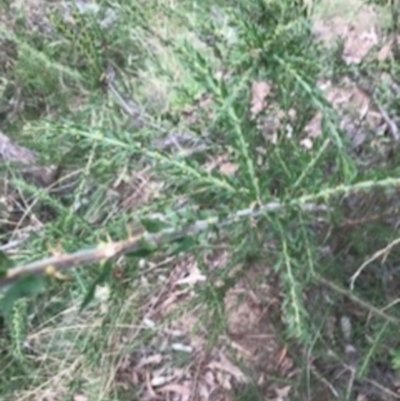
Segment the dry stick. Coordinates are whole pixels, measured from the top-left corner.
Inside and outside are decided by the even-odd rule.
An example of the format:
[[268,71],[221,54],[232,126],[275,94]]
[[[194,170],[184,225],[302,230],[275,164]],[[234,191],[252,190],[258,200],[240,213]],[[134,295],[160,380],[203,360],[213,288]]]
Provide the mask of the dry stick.
[[400,319],[397,318],[388,314],[382,310],[377,308],[365,301],[361,299],[357,296],[351,292],[345,289],[331,281],[325,278],[318,274],[315,277],[319,282],[335,291],[340,294],[344,295],[363,308],[376,315],[386,320],[396,324],[400,324]]
[[[245,218],[255,218],[265,213],[283,210],[286,206],[277,202],[272,202],[256,209],[252,208],[243,209],[224,218],[214,217],[204,220],[200,220],[183,228],[168,228],[154,234],[146,232],[138,236],[115,242],[111,242],[97,247],[78,251],[74,253],[58,255],[40,260],[13,268],[7,271],[6,276],[0,279],[0,287],[6,286],[28,275],[41,275],[56,276],[59,271],[76,267],[88,265],[109,260],[128,253],[150,248],[155,249],[163,244],[192,235],[195,235],[212,227],[223,227],[237,222]],[[299,206],[302,211],[326,211],[326,207],[322,205],[308,204],[304,204]]]
[[397,239],[388,244],[386,247],[378,251],[361,265],[357,270],[351,277],[350,282],[350,288],[353,292],[354,288],[355,282],[360,275],[366,267],[379,258],[382,257],[386,259],[393,247],[400,244],[400,238],[397,238]]
[[399,129],[397,125],[389,115],[387,111],[383,108],[380,102],[375,95],[374,90],[370,88],[366,85],[360,82],[355,79],[357,85],[359,89],[365,93],[370,99],[372,103],[377,109],[379,111],[380,115],[386,124],[393,138],[398,143],[400,139],[400,134]]

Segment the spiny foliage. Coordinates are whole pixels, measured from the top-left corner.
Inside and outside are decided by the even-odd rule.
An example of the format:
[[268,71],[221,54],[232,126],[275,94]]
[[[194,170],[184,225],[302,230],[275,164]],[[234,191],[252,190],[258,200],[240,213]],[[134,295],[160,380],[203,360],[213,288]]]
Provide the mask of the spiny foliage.
[[[342,253],[343,244],[333,247],[336,254],[328,260],[323,255],[321,248],[341,236],[332,234],[351,218],[364,217],[372,210],[379,215],[387,209],[396,210],[393,198],[398,186],[397,166],[382,163],[372,169],[355,158],[348,138],[339,127],[339,118],[318,89],[317,82],[324,70],[322,53],[326,50],[313,38],[308,8],[296,1],[237,1],[218,5],[205,3],[193,6],[184,2],[174,10],[152,2],[144,4],[119,2],[113,9],[102,1],[97,11],[82,12],[72,1],[68,10],[54,8],[46,11],[44,16],[50,29],[32,34],[22,20],[14,29],[2,29],[8,45],[15,50],[12,69],[5,69],[8,88],[3,95],[8,100],[19,87],[27,105],[5,127],[16,131],[48,161],[62,166],[66,176],[78,172],[74,188],[54,195],[16,178],[11,181],[27,198],[34,198],[48,213],[38,212],[46,222],[42,236],[32,239],[17,258],[20,264],[45,256],[49,249],[71,252],[93,245],[128,238],[131,225],[156,224],[150,217],[156,215],[177,231],[206,217],[220,222],[241,211],[276,202],[285,207],[278,213],[261,215],[256,219],[234,221],[229,230],[210,224],[229,247],[234,262],[246,262],[256,255],[273,265],[282,282],[282,313],[286,335],[312,350],[327,350],[317,341],[327,310],[322,297],[318,298],[323,310],[311,309],[306,294],[326,279],[334,289],[334,307],[343,306],[345,289],[351,268],[345,258],[362,263],[367,253],[395,240],[396,235],[392,225],[382,225],[380,221],[351,230],[351,248]],[[30,293],[39,310],[46,311],[42,284],[34,280],[10,297],[4,297],[13,352],[6,356],[23,362],[23,340],[30,327],[25,296]],[[133,169],[151,170],[161,188],[149,203],[127,210],[109,194],[116,181],[127,183]],[[111,266],[95,265],[93,269],[74,272],[75,281],[50,285],[48,293],[78,295],[86,303],[94,297],[95,284],[107,282],[118,297]],[[388,325],[381,313],[368,327],[373,341],[363,345],[364,362],[362,372],[381,350],[378,344],[387,343],[393,348],[399,346],[389,339],[397,318]],[[149,69],[157,77],[157,86],[167,82],[168,100],[162,111],[148,112],[140,102],[149,96],[146,79]],[[175,138],[183,133],[203,144],[206,150],[196,150],[188,157],[158,146],[170,134]],[[373,311],[372,298],[377,310],[387,302],[366,277],[352,296],[361,305]],[[192,252],[199,255],[204,248],[215,245],[215,237],[203,234],[188,246],[167,242],[157,257],[175,252]],[[267,82],[272,89],[264,110],[256,117],[252,112],[253,82]],[[317,112],[323,114],[322,133],[313,140],[311,150],[300,145],[306,126]],[[224,174],[207,164],[223,155],[236,168],[234,176]],[[133,283],[138,283],[138,255],[127,255],[127,270]],[[326,206],[319,219],[301,208],[307,201]],[[155,29],[164,21],[183,30],[183,35]],[[235,283],[229,275],[230,265],[219,273],[226,281],[225,292]],[[187,122],[185,106],[192,105],[193,121]],[[104,23],[109,9],[117,22]],[[278,122],[270,133],[271,117],[277,116]],[[207,99],[211,107],[200,108],[201,99]],[[218,300],[218,311],[223,310],[223,294]],[[362,321],[355,329],[361,331]],[[60,149],[49,154],[48,149]]]

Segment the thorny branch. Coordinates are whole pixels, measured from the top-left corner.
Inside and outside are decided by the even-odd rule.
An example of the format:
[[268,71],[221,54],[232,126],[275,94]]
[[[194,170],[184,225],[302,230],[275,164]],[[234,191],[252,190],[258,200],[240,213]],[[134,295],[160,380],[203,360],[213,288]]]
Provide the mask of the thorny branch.
[[[183,228],[168,228],[156,233],[145,232],[138,236],[115,242],[111,242],[100,246],[78,251],[74,253],[58,255],[47,258],[13,268],[7,271],[6,275],[0,279],[0,287],[6,286],[20,279],[29,275],[47,275],[54,276],[61,271],[80,266],[89,265],[114,259],[122,255],[148,248],[156,249],[161,245],[189,236],[194,235],[214,227],[222,228],[247,218],[255,218],[267,213],[279,211],[284,209],[286,205],[276,202],[271,202],[256,209],[252,208],[243,209],[224,218],[214,217],[204,220],[200,220]],[[299,206],[301,210],[310,212],[325,211],[326,206],[306,203]]]
[[0,287],[6,286],[28,275],[40,275],[44,274],[53,275],[62,270],[107,261],[128,253],[146,249],[150,246],[156,249],[161,245],[208,230],[213,227],[221,228],[241,221],[246,218],[256,218],[268,213],[283,211],[290,207],[295,207],[304,212],[325,212],[329,210],[327,206],[314,203],[321,199],[327,199],[334,196],[345,195],[371,190],[373,188],[400,187],[400,179],[391,177],[378,181],[364,181],[349,186],[343,185],[333,188],[324,189],[320,192],[315,194],[308,194],[285,203],[273,202],[259,206],[240,210],[222,218],[217,216],[205,220],[201,220],[183,227],[172,227],[155,234],[145,232],[140,236],[117,242],[113,242],[97,247],[79,251],[75,253],[58,255],[20,266],[8,270],[5,276],[0,279]]

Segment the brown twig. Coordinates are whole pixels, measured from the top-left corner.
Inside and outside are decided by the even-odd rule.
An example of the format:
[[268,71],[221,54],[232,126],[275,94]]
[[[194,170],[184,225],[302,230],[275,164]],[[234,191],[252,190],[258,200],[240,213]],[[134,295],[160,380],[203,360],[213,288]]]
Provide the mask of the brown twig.
[[330,288],[334,291],[345,296],[363,308],[367,310],[371,313],[384,319],[392,323],[399,324],[400,320],[398,318],[388,314],[382,310],[377,308],[369,303],[363,300],[350,291],[347,290],[327,279],[318,274],[316,278],[320,283]]

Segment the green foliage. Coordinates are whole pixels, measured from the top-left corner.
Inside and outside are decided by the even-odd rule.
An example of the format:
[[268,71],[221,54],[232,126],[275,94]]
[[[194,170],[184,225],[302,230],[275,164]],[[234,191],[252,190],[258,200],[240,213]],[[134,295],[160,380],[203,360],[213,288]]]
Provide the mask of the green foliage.
[[400,368],[400,354],[398,349],[395,349],[392,356],[392,363],[393,367],[397,372]]
[[0,251],[0,278],[6,277],[8,270],[14,266],[14,262],[9,258],[7,256],[4,252]]
[[[170,266],[164,271],[163,260],[184,254],[194,257],[207,280],[192,291],[197,295],[189,307],[207,306],[199,320],[209,328],[207,335],[214,345],[227,328],[228,312],[224,304],[227,293],[259,262],[272,267],[281,285],[273,295],[281,299],[278,328],[285,345],[295,344],[325,363],[332,353],[344,360],[346,340],[358,348],[361,355],[357,379],[365,378],[375,361],[387,357],[387,349],[397,350],[398,310],[387,293],[388,281],[383,278],[383,269],[390,276],[398,256],[393,218],[397,213],[398,161],[396,150],[390,160],[378,154],[377,147],[386,151],[389,140],[375,135],[358,158],[346,133],[340,127],[340,118],[318,89],[318,81],[327,74],[339,83],[343,75],[356,76],[380,73],[381,66],[366,62],[352,70],[343,64],[343,42],[329,53],[313,36],[309,9],[300,1],[222,1],[195,4],[184,2],[175,8],[153,2],[99,2],[97,9],[83,11],[73,2],[66,2],[66,11],[54,4],[42,12],[48,29],[31,31],[29,14],[18,19],[12,29],[0,27],[0,32],[15,48],[12,68],[2,68],[7,82],[0,104],[6,104],[18,94],[23,99],[2,128],[18,133],[15,138],[39,152],[41,161],[59,166],[63,181],[50,190],[40,189],[20,178],[10,177],[29,215],[43,223],[42,235],[32,237],[12,260],[1,252],[0,274],[4,277],[12,266],[43,258],[51,250],[72,252],[101,243],[136,237],[129,233],[138,226],[148,234],[172,233],[165,242],[153,241],[146,234],[139,248],[114,260],[70,272],[73,280],[48,285],[42,277],[30,276],[12,285],[1,297],[1,309],[11,336],[0,347],[6,349],[10,342],[8,377],[15,376],[21,367],[12,361],[26,364],[24,346],[29,330],[37,330],[37,351],[54,357],[49,366],[73,365],[77,378],[85,368],[98,380],[97,370],[117,355],[134,352],[144,343],[147,347],[156,330],[137,331],[138,337],[117,349],[128,335],[120,328],[142,325],[143,301],[158,296]],[[336,343],[324,332],[328,315],[345,311],[349,302],[372,314],[368,318],[355,311],[350,336],[335,332]],[[39,387],[51,376],[38,359],[32,375],[20,380],[21,388]],[[271,94],[256,116],[252,109],[255,83],[267,84]],[[347,287],[354,270],[390,243],[386,253],[365,267],[351,292]],[[209,267],[204,254],[222,249],[230,256],[215,270]],[[109,399],[109,380],[93,381],[93,399]],[[317,112],[323,117],[320,135],[306,138],[305,129]],[[380,102],[398,111],[396,100],[382,88]],[[257,207],[270,204],[281,204],[282,208],[257,214]],[[242,398],[258,398],[260,390],[246,387]],[[187,135],[201,147],[181,145],[179,137]],[[40,340],[45,326],[52,332],[51,341]],[[5,375],[0,367],[0,390],[7,387]],[[392,367],[398,370],[398,354],[392,351]],[[206,229],[175,233],[197,224]],[[233,174],[223,172],[221,161],[233,169]],[[305,210],[306,203],[314,207],[325,206],[325,210]],[[311,148],[301,145],[303,139],[313,139]],[[392,74],[398,67],[389,63],[386,67]],[[389,213],[390,222],[378,216]],[[376,220],[362,222],[377,214]],[[110,15],[117,20],[105,23]]]
[[27,276],[11,286],[4,294],[1,300],[0,306],[2,314],[6,318],[10,317],[13,311],[15,304],[26,297],[32,297],[43,292],[45,289],[45,278],[41,277],[33,276]]
[[13,353],[14,357],[19,361],[24,361],[24,356],[23,345],[26,337],[27,331],[27,318],[28,302],[26,298],[18,298],[14,303],[11,314],[10,319],[10,328],[12,345]]

